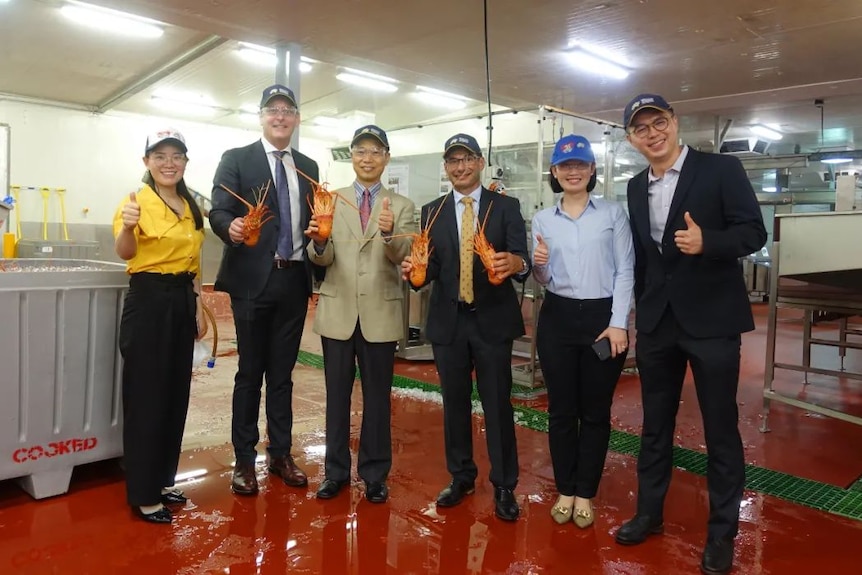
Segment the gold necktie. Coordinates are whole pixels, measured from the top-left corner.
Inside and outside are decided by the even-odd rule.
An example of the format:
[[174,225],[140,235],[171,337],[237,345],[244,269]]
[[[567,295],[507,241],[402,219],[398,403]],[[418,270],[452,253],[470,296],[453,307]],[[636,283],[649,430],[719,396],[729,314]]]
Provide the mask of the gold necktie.
[[473,247],[474,225],[473,199],[469,197],[465,197],[460,200],[464,205],[464,210],[462,215],[461,230],[460,263],[460,296],[463,301],[469,304],[474,302],[473,279]]

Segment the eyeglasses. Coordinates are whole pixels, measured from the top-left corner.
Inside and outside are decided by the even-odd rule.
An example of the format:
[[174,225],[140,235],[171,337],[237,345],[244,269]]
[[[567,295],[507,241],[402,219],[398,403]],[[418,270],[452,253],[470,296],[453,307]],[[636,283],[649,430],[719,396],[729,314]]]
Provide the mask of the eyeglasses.
[[581,161],[567,161],[556,165],[555,168],[558,171],[568,172],[569,171],[587,171],[591,169],[592,165],[593,164]]
[[387,150],[379,148],[358,148],[356,149],[352,149],[351,152],[352,156],[356,158],[361,158],[370,157],[374,159],[379,159],[385,156],[387,152]]
[[151,160],[155,163],[161,165],[167,164],[169,162],[178,165],[184,164],[188,161],[188,157],[184,154],[177,153],[173,154],[155,153],[150,155]]
[[659,132],[664,132],[668,129],[671,117],[663,115],[649,124],[639,124],[627,127],[627,133],[635,136],[639,138],[645,138],[650,133],[650,129],[653,128]]
[[470,166],[475,164],[479,159],[479,157],[475,155],[469,155],[461,157],[450,157],[445,159],[444,161],[447,166],[451,168],[458,167],[462,162],[466,166]]
[[266,107],[262,109],[262,110],[265,115],[272,117],[280,116],[287,117],[293,117],[297,115],[299,111],[295,108],[281,107]]

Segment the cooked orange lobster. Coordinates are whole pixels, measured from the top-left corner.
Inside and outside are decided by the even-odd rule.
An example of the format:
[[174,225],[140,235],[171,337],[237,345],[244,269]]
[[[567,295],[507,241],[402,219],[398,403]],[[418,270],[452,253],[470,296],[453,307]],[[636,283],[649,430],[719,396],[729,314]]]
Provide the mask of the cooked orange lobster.
[[425,225],[418,234],[413,234],[413,241],[411,247],[411,257],[412,267],[409,278],[411,285],[417,288],[421,287],[425,283],[428,263],[430,255],[433,250],[433,246],[430,246],[430,230],[434,222],[445,204],[445,200],[440,202],[439,206],[433,215],[429,213],[428,220]]
[[330,237],[332,228],[332,221],[338,197],[340,197],[338,193],[327,189],[327,182],[322,183],[318,182],[297,168],[293,167],[296,172],[310,182],[312,186],[313,200],[306,198],[310,208],[318,227],[318,234],[322,239],[326,239]]
[[243,217],[244,225],[244,244],[250,247],[254,246],[258,243],[262,226],[267,222],[274,218],[274,216],[265,204],[270,185],[270,180],[265,185],[256,190],[251,190],[255,199],[255,204],[252,204],[224,185],[220,183],[220,187],[232,195],[245,205],[248,209],[248,213]]
[[496,253],[493,247],[486,237],[484,231],[493,202],[489,202],[489,206],[482,224],[475,233],[473,238],[474,242],[474,251],[479,257],[484,266],[487,273],[489,282],[493,285],[499,285],[507,278],[498,276],[494,269],[494,256]]

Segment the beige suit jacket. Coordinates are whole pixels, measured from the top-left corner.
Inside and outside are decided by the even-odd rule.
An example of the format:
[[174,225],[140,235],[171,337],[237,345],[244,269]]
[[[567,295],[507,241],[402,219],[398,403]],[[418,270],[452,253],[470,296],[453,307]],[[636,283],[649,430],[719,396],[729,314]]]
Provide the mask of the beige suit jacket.
[[308,243],[307,252],[311,262],[327,268],[325,279],[320,288],[313,328],[315,332],[330,339],[347,340],[353,335],[358,320],[362,335],[367,341],[376,343],[397,341],[402,337],[404,329],[403,308],[405,292],[400,267],[402,261],[410,252],[413,237],[394,237],[384,243],[377,221],[385,198],[390,198],[390,208],[394,215],[393,235],[416,233],[413,201],[382,187],[375,199],[366,231],[362,232],[354,187],[337,190],[343,198],[338,200],[333,219],[331,235],[320,255],[315,249],[313,241]]

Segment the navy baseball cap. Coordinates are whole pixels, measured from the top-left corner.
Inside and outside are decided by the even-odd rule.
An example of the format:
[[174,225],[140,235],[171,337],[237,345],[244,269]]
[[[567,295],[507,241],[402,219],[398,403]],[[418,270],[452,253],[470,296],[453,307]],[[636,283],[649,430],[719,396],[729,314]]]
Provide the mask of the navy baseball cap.
[[562,137],[556,144],[551,157],[551,166],[555,166],[567,161],[576,160],[591,163],[595,163],[595,156],[589,141],[583,136],[573,134]]
[[289,100],[289,101],[294,107],[298,107],[294,93],[290,88],[279,84],[275,84],[268,87],[263,91],[260,106],[261,109],[267,106],[271,99],[278,97],[283,97]]
[[651,108],[661,111],[667,111],[672,112],[672,107],[661,95],[645,93],[637,96],[630,101],[624,110],[623,123],[625,128],[628,128],[635,114],[643,109]]
[[351,144],[351,148],[360,140],[364,138],[369,137],[377,140],[389,151],[389,145],[387,136],[385,131],[375,125],[367,125],[357,129],[354,134]]
[[477,156],[482,157],[482,150],[475,138],[467,134],[459,133],[449,138],[446,142],[444,148],[444,157],[454,148],[461,147],[466,149]]

